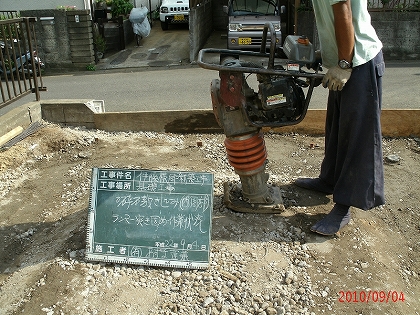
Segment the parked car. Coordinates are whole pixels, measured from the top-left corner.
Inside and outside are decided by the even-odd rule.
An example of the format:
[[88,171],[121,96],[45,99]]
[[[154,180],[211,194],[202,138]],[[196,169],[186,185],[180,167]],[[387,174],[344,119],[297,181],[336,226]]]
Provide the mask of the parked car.
[[169,24],[189,23],[189,0],[163,0],[160,9],[160,16],[161,26],[162,30],[167,30]]
[[[229,22],[227,32],[227,48],[237,50],[257,50],[261,48],[262,36],[265,23],[270,22],[273,24],[276,35],[276,47],[279,48],[282,44],[281,21],[280,15],[281,11],[286,9],[283,6],[279,7],[279,0],[229,0],[228,5],[223,7],[223,11],[228,14]],[[266,47],[269,49],[271,37],[269,32],[268,32]]]

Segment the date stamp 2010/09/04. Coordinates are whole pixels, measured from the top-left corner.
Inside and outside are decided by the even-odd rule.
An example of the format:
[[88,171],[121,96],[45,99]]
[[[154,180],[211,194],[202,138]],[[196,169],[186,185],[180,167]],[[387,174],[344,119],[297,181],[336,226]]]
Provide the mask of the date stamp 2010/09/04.
[[405,302],[405,297],[403,292],[399,292],[394,290],[384,291],[377,291],[365,290],[367,291],[361,290],[363,291],[339,291],[339,295],[338,300],[341,303],[390,303]]

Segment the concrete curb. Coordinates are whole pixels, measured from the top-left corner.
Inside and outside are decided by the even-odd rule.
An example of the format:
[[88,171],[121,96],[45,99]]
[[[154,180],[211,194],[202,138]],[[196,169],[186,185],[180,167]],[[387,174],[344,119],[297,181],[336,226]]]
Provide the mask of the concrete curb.
[[33,122],[42,120],[41,111],[41,107],[40,102],[30,102],[14,109],[1,116],[0,117],[0,136],[4,135],[20,125],[24,130]]
[[[4,135],[19,126],[25,128],[35,121],[43,120],[68,126],[84,126],[90,129],[98,129],[108,131],[149,131],[173,133],[223,133],[211,110],[173,110],[154,112],[149,111],[131,112],[103,112],[103,107],[93,106],[91,100],[45,100],[47,101],[34,102],[23,105],[0,117],[0,136]],[[382,111],[382,132],[385,137],[406,137],[413,136],[420,137],[420,110],[416,109],[391,109]],[[299,125],[275,128],[263,128],[263,132],[269,130],[279,133],[289,133],[293,132],[312,135],[323,135],[326,110],[308,110],[305,118]]]

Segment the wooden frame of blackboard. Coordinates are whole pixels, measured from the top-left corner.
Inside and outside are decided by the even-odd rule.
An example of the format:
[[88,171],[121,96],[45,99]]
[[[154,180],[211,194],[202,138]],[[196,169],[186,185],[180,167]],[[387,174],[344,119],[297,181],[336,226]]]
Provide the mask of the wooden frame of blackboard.
[[134,169],[93,168],[92,175],[86,250],[86,259],[91,260],[127,264],[135,264],[179,268],[202,269],[209,267],[211,239],[211,226],[213,203],[213,174],[201,172],[151,170]]

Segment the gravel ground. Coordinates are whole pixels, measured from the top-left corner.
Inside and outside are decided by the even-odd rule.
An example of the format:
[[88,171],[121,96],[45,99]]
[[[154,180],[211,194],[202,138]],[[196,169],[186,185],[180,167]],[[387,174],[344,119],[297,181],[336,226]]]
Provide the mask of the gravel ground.
[[[221,314],[405,314],[419,314],[420,231],[419,184],[420,139],[384,139],[387,202],[384,206],[367,212],[352,208],[353,218],[349,225],[334,237],[321,237],[310,232],[309,227],[332,208],[331,197],[294,187],[290,182],[298,176],[317,176],[323,153],[323,138],[304,135],[265,133],[269,162],[266,170],[270,175],[269,183],[280,187],[286,208],[285,213],[274,215],[242,214],[227,209],[223,203],[223,183],[239,179],[227,162],[223,145],[224,135],[187,134],[181,135],[146,132],[132,133],[107,133],[102,131],[62,127],[45,123],[42,129],[0,154],[0,236],[3,241],[0,254],[0,314]],[[213,172],[215,180],[210,267],[204,270],[176,269],[88,261],[84,258],[91,171],[93,167],[132,168],[200,171]]]

